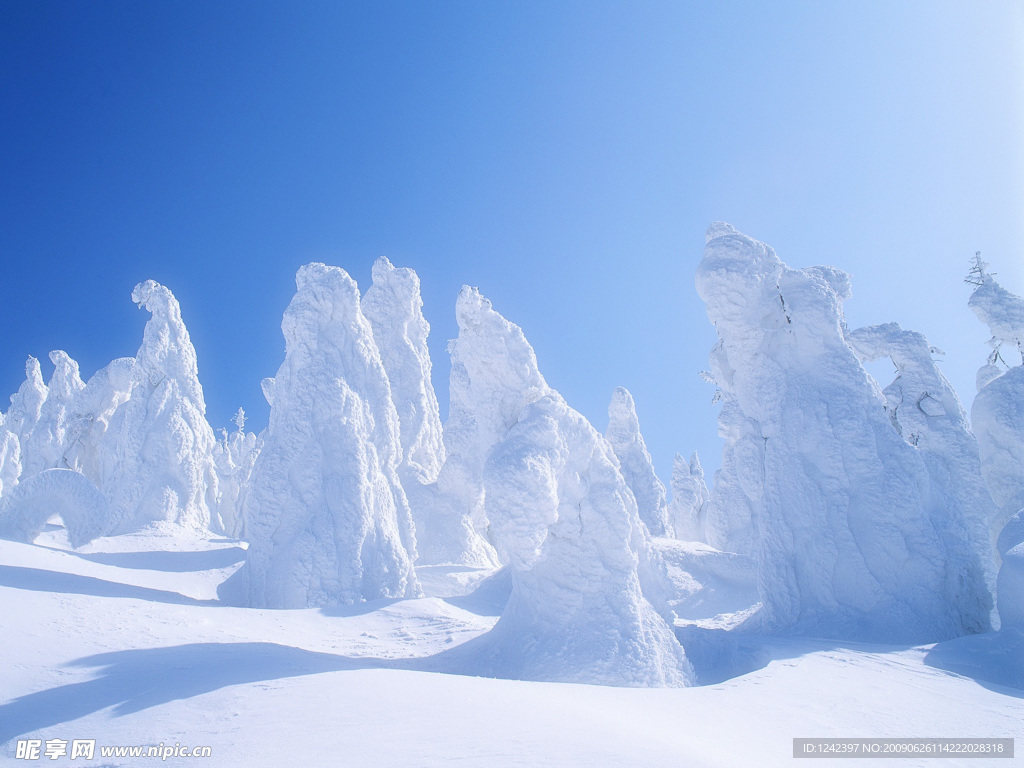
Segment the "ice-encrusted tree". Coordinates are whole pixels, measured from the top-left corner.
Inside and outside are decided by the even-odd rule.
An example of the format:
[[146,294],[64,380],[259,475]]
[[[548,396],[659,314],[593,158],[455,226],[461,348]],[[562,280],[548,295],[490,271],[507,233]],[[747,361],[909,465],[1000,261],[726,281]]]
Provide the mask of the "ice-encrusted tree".
[[719,336],[713,379],[738,408],[734,420],[747,419],[744,440],[749,449],[733,463],[734,484],[751,492],[759,567],[760,627],[772,631],[800,632],[838,638],[894,642],[935,640],[988,630],[992,601],[984,576],[989,540],[979,541],[958,500],[940,498],[923,452],[903,439],[886,413],[884,398],[845,339],[842,301],[850,296],[849,278],[830,266],[794,270],[781,262],[772,249],[721,223],[711,226],[697,275],[697,287]]
[[999,615],[1003,625],[1024,629],[1024,360],[1016,360],[1008,353],[1015,347],[1018,355],[1024,345],[1024,299],[1001,287],[978,254],[975,258],[969,280],[975,287],[968,303],[979,319],[990,328],[993,352],[977,376],[978,391],[972,406],[972,425],[980,447],[981,470],[993,500],[1001,509],[994,528],[1000,530],[997,546],[1001,559],[997,589]]
[[651,457],[641,433],[633,397],[625,387],[616,387],[608,408],[609,422],[605,434],[620,464],[620,470],[636,500],[640,516],[652,536],[672,536],[672,528],[668,516],[665,486],[656,475]]
[[435,483],[445,458],[443,435],[438,403],[431,379],[431,362],[427,345],[429,325],[423,315],[419,279],[413,269],[394,267],[386,257],[380,257],[372,267],[372,283],[361,299],[362,311],[370,323],[387,377],[400,428],[401,451],[398,474],[409,501],[416,527],[419,562],[423,564],[438,564],[450,559],[450,532],[441,520],[435,520],[432,513],[436,505]]
[[[131,299],[152,314],[145,327],[143,341],[128,374],[130,380],[128,398],[114,410],[98,444],[99,462],[108,468],[99,488],[111,503],[111,533],[133,532],[153,523],[171,523],[203,532],[211,527],[211,507],[216,497],[216,480],[212,457],[215,436],[205,417],[205,403],[199,378],[196,354],[181,315],[179,304],[169,289],[150,279],[134,287]],[[111,381],[108,370],[107,388],[99,400],[107,406],[118,399],[119,385]]]
[[467,671],[500,677],[640,686],[681,685],[692,679],[692,671],[668,623],[643,593],[652,558],[636,505],[608,441],[546,384],[537,367],[536,356],[519,328],[498,314],[476,289],[463,288],[458,305],[460,336],[453,346],[453,358],[463,365],[464,425],[475,425],[470,439],[449,454],[466,463],[474,455],[481,463],[465,476],[477,481],[490,535],[511,572],[513,588],[509,601],[494,629],[465,649]]
[[687,541],[706,542],[706,521],[707,507],[710,494],[704,479],[704,473],[696,450],[688,461],[678,453],[674,457],[671,483],[672,499],[668,507],[669,516],[676,538]]
[[249,605],[282,608],[337,605],[378,598],[411,596],[419,593],[413,565],[411,520],[397,470],[402,457],[400,428],[387,377],[370,324],[360,309],[360,295],[354,280],[342,269],[314,263],[301,267],[296,276],[297,291],[284,314],[285,359],[272,382],[265,381],[264,390],[271,402],[269,425],[243,501],[246,533],[250,543],[245,568]]

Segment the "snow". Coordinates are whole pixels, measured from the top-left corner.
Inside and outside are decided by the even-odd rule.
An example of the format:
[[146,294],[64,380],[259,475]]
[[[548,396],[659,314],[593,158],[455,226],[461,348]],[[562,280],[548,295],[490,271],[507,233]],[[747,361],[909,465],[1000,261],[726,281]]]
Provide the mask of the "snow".
[[50,518],[56,513],[62,519],[72,546],[79,547],[106,533],[110,526],[110,510],[106,499],[88,479],[79,473],[68,469],[51,468],[30,476],[17,485],[14,491],[0,503],[0,538],[30,543],[42,532]]
[[[754,669],[709,686],[644,689],[492,679],[431,670],[450,648],[457,649],[492,627],[493,613],[461,598],[380,600],[352,609],[275,610],[232,608],[215,601],[216,585],[235,569],[245,552],[235,543],[148,534],[101,539],[80,550],[68,552],[60,530],[43,533],[48,548],[0,541],[0,632],[5,639],[5,677],[0,699],[0,762],[14,766],[17,739],[96,738],[98,764],[128,766],[140,761],[99,757],[100,746],[147,744],[210,745],[216,766],[353,764],[404,767],[447,764],[511,766],[684,766],[791,765],[793,737],[903,737],[909,734],[1024,737],[1022,691],[991,678],[1006,679],[1013,646],[1001,645],[1002,657],[954,642],[918,647],[842,644],[805,639],[743,637],[735,652],[758,660]],[[952,768],[977,764],[969,758],[943,761]],[[923,767],[934,761],[909,759],[900,764]]]
[[286,344],[285,358],[274,379],[270,419],[243,504],[246,532],[250,543],[245,570],[237,578],[245,580],[248,604],[257,607],[286,608],[336,606],[369,599],[416,595],[418,587],[413,568],[415,541],[406,498],[396,471],[402,456],[398,419],[385,370],[369,322],[360,310],[360,295],[354,280],[340,268],[311,263],[297,270],[297,291],[284,314],[282,326]]
[[664,485],[656,475],[651,456],[642,437],[633,397],[625,387],[617,387],[614,392],[608,409],[609,421],[605,436],[619,461],[621,473],[636,500],[640,518],[652,536],[664,536],[672,533],[667,511],[666,490]]
[[721,341],[713,353],[713,377],[734,409],[727,422],[742,423],[741,445],[722,472],[733,472],[732,486],[761,492],[750,497],[758,545],[760,612],[754,624],[766,630],[875,642],[921,642],[945,639],[989,629],[992,598],[986,580],[990,542],[975,535],[977,527],[956,499],[945,501],[932,485],[933,479],[921,450],[906,442],[891,422],[877,384],[868,376],[845,337],[842,303],[850,294],[849,280],[835,268],[792,269],[781,262],[772,249],[723,224],[712,228],[695,282]]
[[[724,457],[710,494],[697,455],[673,463],[671,505],[653,469],[629,391],[615,390],[604,436],[545,382],[526,336],[474,288],[464,287],[456,304],[448,423],[441,429],[417,274],[379,258],[365,296],[343,269],[313,263],[301,268],[283,322],[285,358],[275,377],[262,380],[271,422],[260,436],[246,431],[242,409],[217,441],[207,421],[196,355],[172,292],[151,280],[137,285],[132,298],[152,313],[137,357],[115,360],[83,383],[76,362],[59,349],[47,384],[34,357],[0,424],[0,596],[6,672],[0,698],[0,763],[15,762],[17,739],[96,738],[100,745],[163,743],[213,746],[215,764],[549,765],[789,765],[794,737],[1024,736],[1024,369],[1011,354],[1024,336],[1024,301],[1001,288],[977,258],[970,304],[994,335],[970,421],[923,335],[890,323],[850,331],[843,316],[851,279],[836,267],[789,268],[768,247],[719,222],[710,228],[696,283],[719,337],[706,378],[716,384]],[[883,388],[863,367],[881,356],[893,360],[898,374]]]

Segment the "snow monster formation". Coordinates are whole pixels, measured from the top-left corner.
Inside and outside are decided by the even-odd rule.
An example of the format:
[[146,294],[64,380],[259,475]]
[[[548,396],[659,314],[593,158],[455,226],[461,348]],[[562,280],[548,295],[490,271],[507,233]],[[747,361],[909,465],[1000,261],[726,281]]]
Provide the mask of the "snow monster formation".
[[652,536],[664,537],[673,535],[667,512],[666,489],[656,474],[651,457],[642,436],[633,398],[630,392],[624,387],[616,387],[609,405],[609,421],[605,436],[619,461],[621,474],[635,497],[640,517]]
[[468,672],[507,678],[633,686],[683,685],[692,680],[692,670],[668,623],[643,594],[641,583],[650,555],[634,497],[623,478],[610,444],[556,392],[548,387],[538,369],[535,355],[520,328],[504,319],[476,289],[463,288],[458,300],[459,337],[453,346],[453,356],[463,367],[466,412],[460,425],[474,424],[475,434],[453,454],[465,462],[477,456],[481,496],[491,538],[510,570],[513,587],[507,606],[493,630],[459,650]]
[[229,537],[245,539],[244,519],[241,511],[241,502],[243,491],[248,485],[256,459],[262,447],[262,438],[251,432],[246,433],[244,429],[246,419],[244,409],[239,408],[232,420],[238,429],[229,435],[226,430],[221,430],[222,438],[214,446],[213,455],[218,481],[218,494],[217,507],[222,532]]
[[26,362],[26,378],[17,391],[10,399],[10,405],[5,416],[5,428],[17,438],[20,446],[26,446],[36,425],[40,418],[42,408],[47,396],[47,387],[42,377],[39,361],[35,357],[29,356]]
[[[770,247],[747,237],[727,224],[712,224],[696,278],[697,288],[720,339],[712,354],[713,379],[738,412],[733,420],[746,422],[744,441],[749,448],[721,471],[735,473],[729,484],[751,495],[759,567],[758,588],[763,606],[755,622],[763,630],[878,642],[928,642],[989,630],[992,599],[985,578],[991,542],[957,497],[946,499],[925,451],[907,442],[891,421],[883,394],[865,371],[845,335],[841,302],[851,294],[848,276],[832,267],[792,269],[781,262]],[[945,413],[956,420],[956,408],[944,403]]]
[[[217,491],[212,456],[215,437],[205,417],[205,403],[198,373],[196,354],[180,312],[179,304],[169,289],[149,279],[133,288],[132,300],[152,314],[145,327],[143,341],[130,368],[128,398],[115,408],[94,452],[93,460],[102,465],[99,487],[111,505],[111,534],[133,532],[153,523],[170,523],[199,531],[208,531]],[[107,368],[105,379],[97,382],[96,402],[108,407],[120,400],[118,375],[128,367],[116,361]]]
[[370,324],[360,308],[360,295],[354,280],[340,268],[313,263],[300,268],[296,276],[297,291],[284,314],[282,328],[286,344],[285,358],[272,383],[263,386],[272,404],[262,450],[256,460],[242,509],[250,545],[244,572],[250,606],[281,608],[336,606],[376,598],[415,596],[419,591],[413,568],[415,541],[408,507],[397,471],[403,455],[399,423],[387,377]]
[[400,428],[400,451],[398,474],[409,501],[415,523],[418,564],[436,564],[457,561],[465,565],[467,557],[452,556],[451,527],[432,513],[436,505],[435,483],[445,458],[443,435],[438,403],[431,379],[431,362],[427,344],[429,325],[423,315],[419,278],[411,268],[395,268],[387,258],[381,256],[372,268],[372,284],[361,299],[362,312],[370,323],[388,381]]
[[993,353],[977,375],[978,391],[972,406],[972,423],[980,447],[981,471],[993,499],[1000,509],[992,527],[998,535],[997,546],[1001,559],[997,588],[998,610],[1002,626],[1024,630],[1024,354],[1024,300],[1003,288],[987,270],[987,265],[977,256],[968,280],[976,285],[968,304],[991,331]]

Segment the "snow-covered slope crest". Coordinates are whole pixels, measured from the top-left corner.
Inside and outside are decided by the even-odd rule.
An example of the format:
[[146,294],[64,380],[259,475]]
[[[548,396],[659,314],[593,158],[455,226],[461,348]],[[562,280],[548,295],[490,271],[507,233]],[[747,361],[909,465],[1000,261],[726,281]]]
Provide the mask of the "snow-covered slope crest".
[[842,302],[851,295],[848,276],[833,267],[791,268],[782,263],[771,248],[719,223],[711,228],[695,283],[721,341],[714,352],[714,379],[761,442],[756,453],[733,465],[742,485],[761,489],[753,510],[758,545],[759,591],[763,606],[759,620],[763,629],[884,642],[933,641],[988,629],[992,600],[984,579],[984,554],[978,551],[960,505],[937,499],[923,452],[905,441],[887,416],[883,397],[844,337]]
[[[143,340],[129,372],[130,384],[127,400],[116,407],[96,449],[110,474],[97,479],[112,508],[112,533],[133,532],[155,522],[174,524],[199,531],[211,528],[211,507],[216,497],[216,481],[212,457],[214,434],[205,417],[205,403],[199,378],[196,354],[181,315],[179,303],[169,289],[150,279],[135,286],[131,299],[152,314],[145,327]],[[107,377],[105,394],[98,397],[108,405],[121,399],[111,389],[117,390],[115,378]],[[117,366],[118,373],[128,366]]]
[[467,649],[466,672],[509,678],[635,686],[683,685],[692,680],[689,664],[669,625],[643,594],[642,580],[651,556],[633,495],[622,476],[611,445],[556,392],[547,387],[536,366],[536,357],[519,328],[502,318],[478,292],[464,292],[460,299],[460,336],[455,346],[467,375],[467,391],[476,407],[465,414],[478,428],[475,445],[483,451],[482,496],[490,536],[512,573],[512,595],[495,628]]
[[284,314],[282,328],[286,343],[285,358],[274,379],[270,420],[242,507],[250,543],[245,571],[250,605],[283,608],[339,605],[375,598],[417,595],[408,508],[396,471],[402,455],[398,418],[371,325],[361,311],[358,287],[341,268],[312,263],[300,268],[296,276],[297,291]]
[[671,536],[672,530],[668,517],[665,486],[656,475],[651,457],[642,436],[632,394],[625,387],[616,387],[609,405],[609,421],[605,436],[619,461],[621,472],[636,500],[640,516],[652,536]]

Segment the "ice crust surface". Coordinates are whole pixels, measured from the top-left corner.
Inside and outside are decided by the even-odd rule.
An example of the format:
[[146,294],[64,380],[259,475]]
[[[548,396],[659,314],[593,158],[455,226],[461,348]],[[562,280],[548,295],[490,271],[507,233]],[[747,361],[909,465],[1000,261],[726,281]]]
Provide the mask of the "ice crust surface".
[[368,599],[417,595],[418,587],[413,567],[415,540],[408,504],[397,473],[402,457],[400,428],[387,377],[370,324],[360,308],[360,295],[354,280],[340,268],[313,263],[300,268],[296,276],[297,290],[283,317],[282,326],[286,344],[285,359],[274,378],[270,420],[244,502],[245,527],[250,543],[245,571],[249,606],[282,608],[338,606]]
[[923,451],[905,441],[890,418],[883,395],[845,338],[842,302],[850,296],[849,277],[832,267],[792,269],[780,261],[773,250],[726,225],[713,225],[696,275],[697,288],[720,340],[712,354],[712,373],[731,413],[722,420],[739,427],[732,460],[722,464],[728,489],[740,489],[750,504],[756,539],[762,609],[757,620],[763,630],[885,642],[930,641],[989,630],[992,602],[985,576],[988,539],[978,541],[976,522],[966,516],[959,499],[942,499],[943,485],[935,483]]

